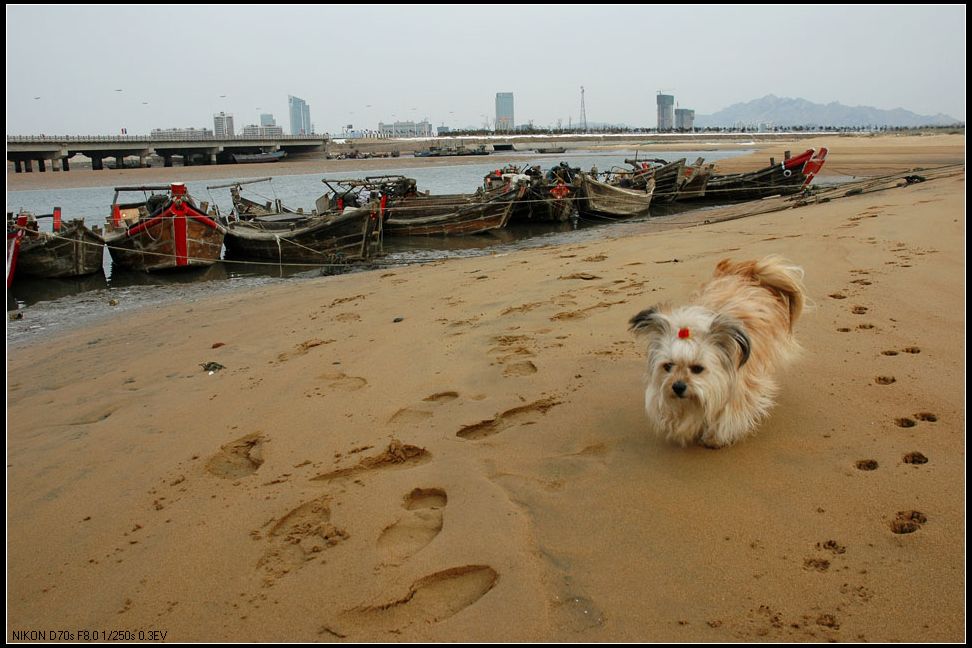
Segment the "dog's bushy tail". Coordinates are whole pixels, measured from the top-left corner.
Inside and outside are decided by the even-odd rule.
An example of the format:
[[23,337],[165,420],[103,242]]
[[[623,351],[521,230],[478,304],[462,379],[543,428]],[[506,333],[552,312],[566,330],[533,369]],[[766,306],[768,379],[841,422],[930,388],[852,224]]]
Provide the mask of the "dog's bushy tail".
[[802,268],[791,263],[777,255],[771,255],[758,260],[735,262],[726,259],[718,263],[714,276],[739,275],[772,291],[787,307],[789,314],[789,324],[791,330],[805,307],[805,290],[802,283],[804,272]]

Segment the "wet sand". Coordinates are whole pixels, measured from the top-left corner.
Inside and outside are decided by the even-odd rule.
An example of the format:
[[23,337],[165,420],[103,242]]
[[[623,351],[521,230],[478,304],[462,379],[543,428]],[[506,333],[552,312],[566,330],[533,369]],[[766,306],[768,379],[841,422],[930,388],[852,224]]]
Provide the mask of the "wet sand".
[[[8,349],[7,629],[159,630],[178,641],[960,641],[964,638],[965,439],[964,381],[965,175],[722,223],[328,278],[217,295],[205,302],[158,306]],[[779,252],[804,267],[812,307],[796,325],[804,356],[782,375],[779,402],[756,435],[729,449],[673,446],[646,434],[642,404],[645,350],[626,330],[631,315],[657,302],[683,302],[722,258],[753,258]],[[842,139],[829,142],[834,163],[889,168],[905,163],[928,166],[955,146],[920,138],[865,155]]]

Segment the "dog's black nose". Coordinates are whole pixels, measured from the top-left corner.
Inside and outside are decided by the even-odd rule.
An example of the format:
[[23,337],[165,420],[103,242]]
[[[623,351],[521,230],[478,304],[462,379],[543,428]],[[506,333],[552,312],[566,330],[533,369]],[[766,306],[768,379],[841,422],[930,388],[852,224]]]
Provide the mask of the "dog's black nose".
[[677,396],[682,398],[687,389],[687,385],[682,381],[676,381],[672,386],[672,390]]

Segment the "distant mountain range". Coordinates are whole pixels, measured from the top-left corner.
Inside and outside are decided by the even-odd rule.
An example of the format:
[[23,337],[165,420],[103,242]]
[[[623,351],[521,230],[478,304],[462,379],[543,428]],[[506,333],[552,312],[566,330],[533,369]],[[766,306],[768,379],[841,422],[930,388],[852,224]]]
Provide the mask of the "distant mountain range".
[[865,106],[846,106],[837,102],[818,104],[799,98],[787,98],[768,95],[759,99],[732,105],[712,115],[696,115],[695,127],[729,127],[760,124],[779,127],[808,126],[858,127],[867,126],[899,126],[903,127],[944,126],[962,123],[949,115],[924,116],[900,108],[888,110]]

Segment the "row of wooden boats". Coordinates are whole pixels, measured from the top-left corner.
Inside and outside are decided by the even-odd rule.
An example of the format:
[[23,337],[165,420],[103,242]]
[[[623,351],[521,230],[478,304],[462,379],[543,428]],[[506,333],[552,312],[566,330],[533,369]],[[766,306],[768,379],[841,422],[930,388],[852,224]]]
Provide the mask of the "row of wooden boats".
[[486,149],[485,145],[479,145],[472,148],[459,144],[461,145],[439,147],[441,146],[430,146],[428,149],[415,151],[413,157],[439,157],[483,155],[489,155],[491,152]]
[[[268,179],[209,186],[209,190],[229,188],[233,206],[228,214],[190,196],[184,184],[116,188],[111,212],[103,228],[86,226],[82,219],[62,222],[60,209],[46,215],[8,214],[8,287],[15,267],[25,275],[44,277],[71,277],[98,272],[102,267],[105,246],[118,268],[151,271],[206,266],[218,262],[225,245],[227,258],[257,260],[285,264],[344,265],[367,260],[381,254],[383,237],[454,236],[479,234],[500,229],[515,221],[561,222],[580,216],[617,219],[649,215],[652,203],[704,199],[729,202],[803,191],[826,160],[827,149],[811,150],[748,174],[712,175],[712,165],[701,161],[626,160],[631,169],[612,169],[601,177],[594,168],[589,173],[562,163],[544,172],[537,166],[522,169],[512,165],[489,173],[474,194],[433,195],[419,191],[415,180],[401,175],[371,176],[359,179],[323,179],[328,189],[309,212],[288,208],[280,200],[259,202],[244,195],[250,184]],[[52,219],[52,231],[40,231],[39,220]],[[142,200],[123,201],[121,196],[141,192]]]

